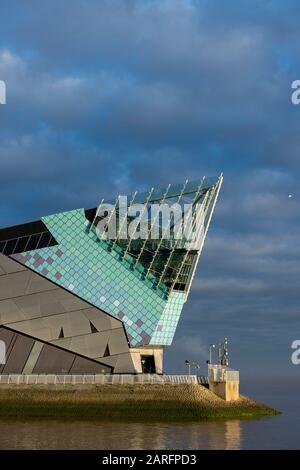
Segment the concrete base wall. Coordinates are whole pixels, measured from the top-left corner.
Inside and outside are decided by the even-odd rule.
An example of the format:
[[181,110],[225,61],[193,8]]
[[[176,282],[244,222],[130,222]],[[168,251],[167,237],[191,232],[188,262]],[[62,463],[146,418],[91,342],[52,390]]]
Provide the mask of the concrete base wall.
[[164,348],[158,346],[154,348],[155,347],[149,346],[145,346],[141,348],[130,348],[130,352],[133,364],[134,364],[135,369],[136,373],[142,373],[141,355],[153,355],[155,363],[156,371],[157,374],[161,374],[163,370],[163,352]]
[[239,382],[237,381],[227,381],[225,382],[210,382],[209,385],[209,389],[214,393],[223,399],[227,401],[235,401],[239,399]]

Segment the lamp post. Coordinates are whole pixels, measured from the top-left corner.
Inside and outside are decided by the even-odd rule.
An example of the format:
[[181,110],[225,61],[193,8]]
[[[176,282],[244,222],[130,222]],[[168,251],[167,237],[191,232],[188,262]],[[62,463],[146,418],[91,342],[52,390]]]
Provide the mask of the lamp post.
[[228,366],[228,339],[229,338],[225,337],[223,342],[218,344],[218,361],[219,365],[224,366]]
[[222,351],[223,344],[221,343],[219,343],[218,346],[218,361],[219,365],[221,365]]
[[216,348],[215,347],[215,344],[210,344],[209,349],[209,362],[211,365],[212,361],[212,349]]
[[188,375],[190,376],[191,365],[189,361],[187,360],[185,360],[185,363],[188,367],[188,372],[189,370]]
[[197,371],[201,370],[200,369],[200,365],[198,363],[194,362],[192,364],[196,370]]
[[228,338],[226,337],[224,338],[223,349],[223,359],[224,365],[228,366]]

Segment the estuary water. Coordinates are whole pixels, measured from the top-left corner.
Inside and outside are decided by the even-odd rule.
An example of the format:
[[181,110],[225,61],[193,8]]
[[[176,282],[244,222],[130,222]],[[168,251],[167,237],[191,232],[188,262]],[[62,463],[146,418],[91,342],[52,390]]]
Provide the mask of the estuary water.
[[5,423],[0,423],[0,449],[104,449],[108,450],[121,449],[256,449],[300,449],[300,380],[267,380],[256,382],[250,382],[244,385],[242,392],[259,401],[264,402],[281,410],[282,414],[274,417],[246,420],[230,420],[219,422],[209,422],[174,424],[157,423],[153,424],[117,423],[87,423],[81,422],[73,423],[53,422],[21,423],[17,422]]

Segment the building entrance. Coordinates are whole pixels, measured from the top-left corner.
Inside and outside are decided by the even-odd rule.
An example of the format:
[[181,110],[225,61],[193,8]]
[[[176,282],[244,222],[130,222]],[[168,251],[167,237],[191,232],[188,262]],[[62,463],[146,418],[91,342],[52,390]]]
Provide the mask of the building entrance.
[[143,355],[141,356],[142,372],[145,373],[156,373],[156,370],[154,356],[152,355]]

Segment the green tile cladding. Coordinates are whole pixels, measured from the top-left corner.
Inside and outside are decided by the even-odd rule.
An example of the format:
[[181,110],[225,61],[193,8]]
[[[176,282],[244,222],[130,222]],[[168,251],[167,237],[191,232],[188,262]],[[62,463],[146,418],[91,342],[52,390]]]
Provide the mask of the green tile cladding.
[[151,285],[142,280],[138,271],[132,271],[125,263],[120,261],[114,252],[109,252],[99,240],[93,231],[89,231],[83,209],[46,216],[42,220],[57,241],[58,245],[13,255],[15,259],[61,286],[65,288],[115,317],[123,321],[131,346],[154,345],[170,345],[172,341],[185,298],[185,294],[173,292],[168,299],[164,298],[159,291],[153,289]]
[[151,339],[151,345],[168,345],[172,342],[180,316],[182,309],[183,305],[185,301],[186,294],[181,292],[172,292],[167,303],[166,304],[159,321],[155,331]]

